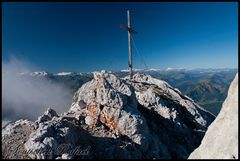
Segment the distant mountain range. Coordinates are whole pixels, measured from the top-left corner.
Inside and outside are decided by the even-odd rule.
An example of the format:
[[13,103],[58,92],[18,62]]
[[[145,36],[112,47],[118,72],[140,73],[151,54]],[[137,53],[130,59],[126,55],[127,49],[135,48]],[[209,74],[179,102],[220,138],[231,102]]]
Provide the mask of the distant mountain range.
[[[147,73],[153,77],[164,80],[174,87],[178,88],[181,92],[190,97],[197,103],[215,115],[217,115],[219,112],[223,102],[225,100],[229,86],[232,81],[238,70],[229,68],[215,69],[210,68],[208,69],[195,69],[175,68],[177,69],[171,68],[165,69],[158,69],[140,70],[136,71],[142,73]],[[126,70],[119,73],[122,77],[126,74]]]
[[[219,69],[214,69],[210,68],[206,69],[196,69],[174,68],[168,68],[166,69],[135,69],[134,73],[138,72],[139,73],[148,74],[155,78],[163,80],[167,82],[174,87],[179,89],[183,93],[191,98],[197,103],[215,115],[219,113],[221,106],[227,95],[227,91],[229,86],[238,70],[238,69],[225,68]],[[73,93],[86,82],[91,80],[94,77],[92,72],[85,73],[65,72],[56,73],[54,74],[43,71],[39,72],[27,73],[19,73],[20,75],[25,76],[29,76],[35,79],[47,78],[50,81],[59,83],[67,86],[71,89]],[[120,77],[124,77],[128,75],[128,70],[122,70],[113,72],[111,72]]]

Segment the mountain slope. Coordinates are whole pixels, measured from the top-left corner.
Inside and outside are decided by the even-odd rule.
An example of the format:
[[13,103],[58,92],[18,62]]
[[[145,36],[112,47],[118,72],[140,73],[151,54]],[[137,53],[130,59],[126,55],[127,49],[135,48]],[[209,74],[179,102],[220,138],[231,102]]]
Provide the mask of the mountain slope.
[[189,159],[238,159],[238,74],[237,74],[232,82],[228,92],[228,95],[219,114],[212,124],[209,127],[204,137],[200,146],[190,155]]
[[[9,124],[3,131],[3,143],[2,147],[6,147],[6,143],[10,141],[14,141],[14,138],[9,137],[23,130],[25,123],[34,129],[29,133],[25,134],[23,143],[25,151],[23,154],[28,154],[28,157],[42,159],[62,159],[67,158],[78,159],[82,158],[97,159],[101,158],[110,159],[118,158],[129,159],[154,159],[187,158],[192,151],[199,145],[207,128],[215,118],[212,114],[206,111],[189,98],[181,93],[178,89],[171,87],[167,82],[153,78],[149,75],[135,74],[132,81],[127,78],[121,79],[112,74],[103,72],[101,73],[94,73],[94,78],[86,83],[75,93],[72,104],[68,112],[58,115],[54,110],[49,109],[41,116],[35,122],[21,121]],[[80,147],[84,147],[87,154],[73,154],[70,152]],[[58,148],[66,144],[70,146],[66,152],[59,153]],[[7,154],[12,154],[11,158],[18,158],[22,154],[14,154],[8,151]],[[50,149],[49,154],[44,152]],[[4,154],[4,158],[10,158]]]

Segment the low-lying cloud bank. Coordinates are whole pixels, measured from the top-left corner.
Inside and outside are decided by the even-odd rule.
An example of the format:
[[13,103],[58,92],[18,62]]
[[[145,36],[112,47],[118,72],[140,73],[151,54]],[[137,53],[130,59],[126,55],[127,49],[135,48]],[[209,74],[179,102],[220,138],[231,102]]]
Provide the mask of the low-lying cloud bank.
[[70,89],[64,86],[50,81],[45,78],[37,79],[30,76],[24,76],[18,73],[26,72],[30,72],[37,69],[37,68],[27,62],[15,57],[10,57],[9,61],[3,62],[2,67],[3,67],[2,72],[2,119],[4,123],[7,120],[14,120],[22,118],[27,119],[34,120],[45,111],[48,107],[52,107],[59,113],[66,111],[70,106],[72,99],[73,95],[70,90]]

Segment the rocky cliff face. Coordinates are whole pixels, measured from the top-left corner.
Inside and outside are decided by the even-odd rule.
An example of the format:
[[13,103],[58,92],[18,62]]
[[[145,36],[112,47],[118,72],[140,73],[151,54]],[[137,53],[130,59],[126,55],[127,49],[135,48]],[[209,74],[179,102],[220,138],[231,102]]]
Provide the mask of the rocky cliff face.
[[219,114],[215,120],[209,127],[209,128],[204,137],[200,146],[191,154],[189,158],[192,159],[238,159],[238,74],[237,74],[234,79],[230,86],[227,97],[223,104],[222,108]]
[[[112,74],[103,72],[94,74],[94,79],[86,83],[75,93],[72,104],[68,112],[58,115],[53,109],[49,109],[34,122],[24,120],[20,120],[21,124],[25,122],[30,130],[23,137],[24,153],[7,156],[3,153],[4,158],[17,158],[21,155],[27,156],[31,158],[48,159],[93,158],[105,158],[142,159],[147,158],[151,159],[156,158],[187,158],[192,151],[199,145],[207,128],[214,119],[214,116],[199,106],[192,100],[183,94],[177,89],[173,88],[167,83],[161,80],[155,79],[148,75],[144,75],[136,74],[131,81],[127,78],[121,79]],[[15,138],[8,138],[23,130],[23,126],[17,126],[17,122],[9,125],[4,129],[3,143]]]

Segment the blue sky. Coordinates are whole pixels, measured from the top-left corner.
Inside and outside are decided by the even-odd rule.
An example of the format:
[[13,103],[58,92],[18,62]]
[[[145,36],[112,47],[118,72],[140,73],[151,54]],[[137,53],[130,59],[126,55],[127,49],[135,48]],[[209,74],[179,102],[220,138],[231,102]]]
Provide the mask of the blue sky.
[[[68,71],[82,72],[100,70],[104,69],[109,70],[117,70],[127,68],[128,55],[127,36],[127,32],[119,28],[119,24],[127,24],[126,13],[127,8],[132,11],[132,26],[139,33],[133,36],[137,47],[144,60],[149,68],[165,68],[170,67],[175,68],[179,67],[194,68],[237,68],[238,62],[238,2],[227,2],[183,3],[168,3],[164,2],[152,3],[91,3],[59,3],[55,2],[49,3],[4,2],[2,5],[2,56],[3,62],[8,60],[13,55],[27,60],[41,69],[51,72]],[[139,56],[133,47],[133,66],[136,68],[145,68]]]

